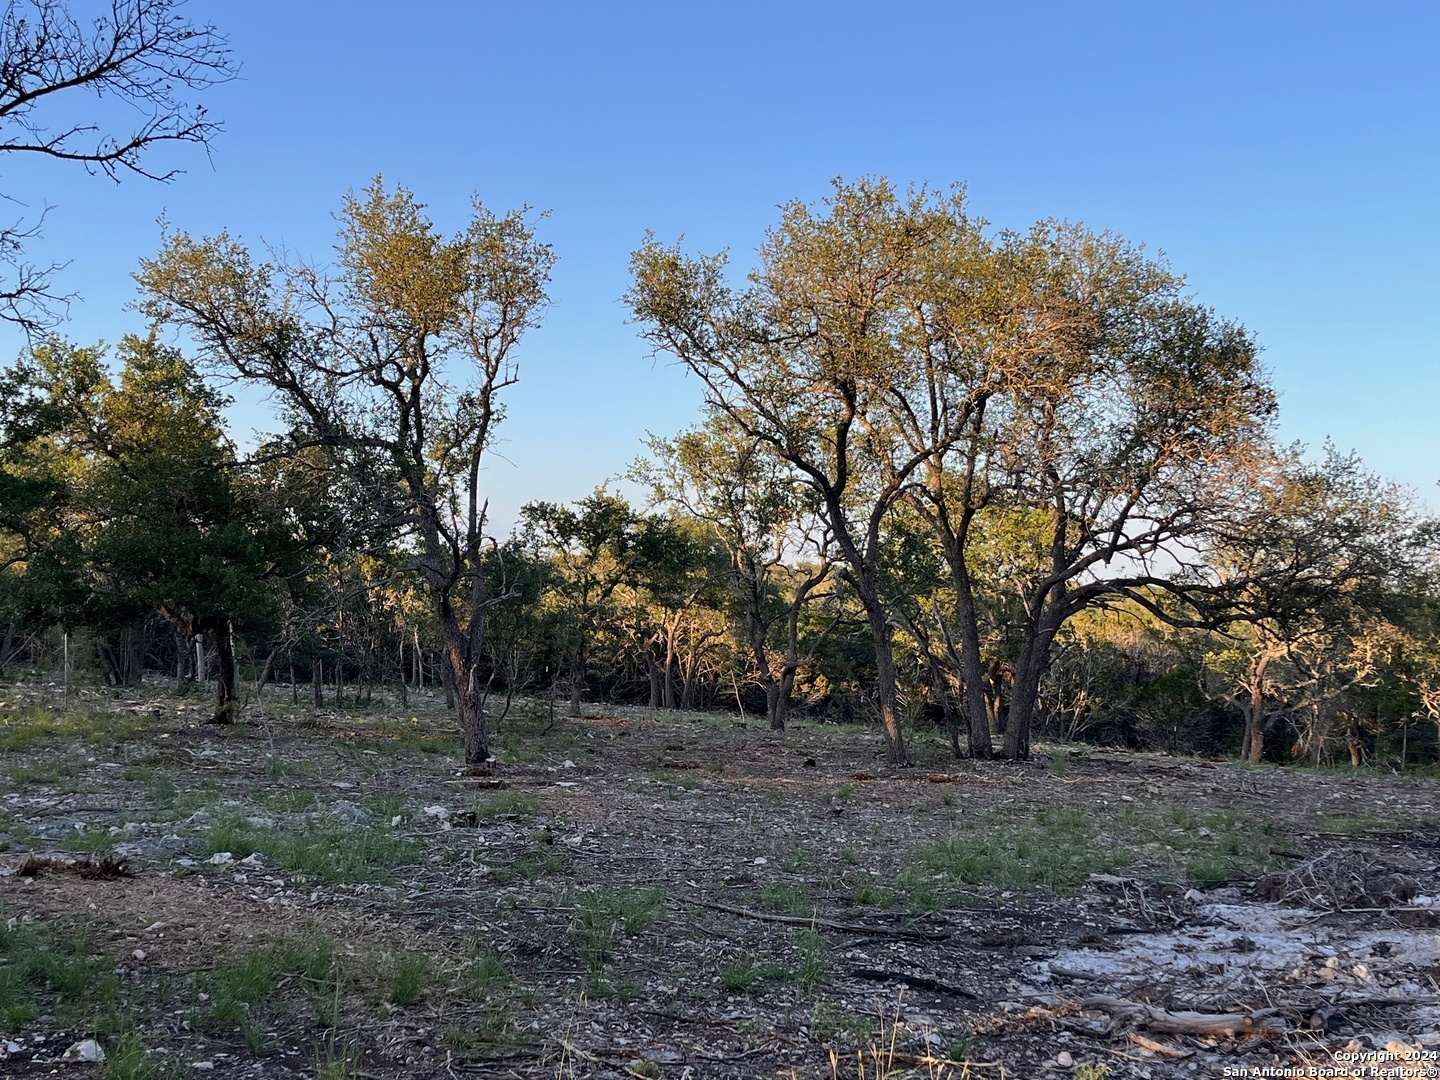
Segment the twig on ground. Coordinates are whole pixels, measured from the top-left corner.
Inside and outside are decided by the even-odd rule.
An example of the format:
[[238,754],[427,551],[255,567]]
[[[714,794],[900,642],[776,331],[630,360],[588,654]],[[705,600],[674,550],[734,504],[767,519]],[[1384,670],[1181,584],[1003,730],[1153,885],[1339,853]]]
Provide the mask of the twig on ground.
[[946,940],[949,933],[934,933],[901,928],[842,922],[815,917],[791,916],[767,913],[690,897],[681,896],[678,901],[758,921],[831,930],[843,933],[852,933],[876,936],[888,936],[930,941]]

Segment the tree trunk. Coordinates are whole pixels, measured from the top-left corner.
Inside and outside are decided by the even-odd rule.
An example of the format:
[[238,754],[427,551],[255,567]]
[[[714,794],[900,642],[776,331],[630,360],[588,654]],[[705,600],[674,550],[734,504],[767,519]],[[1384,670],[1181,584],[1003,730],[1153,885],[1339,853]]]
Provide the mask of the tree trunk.
[[649,682],[649,691],[648,708],[653,711],[660,707],[661,697],[661,682],[659,666],[647,647],[644,654]]
[[229,724],[234,722],[239,708],[237,693],[237,674],[232,625],[228,617],[218,616],[213,621],[216,652],[216,686],[215,711],[211,722],[219,724]]
[[581,699],[586,677],[586,663],[583,633],[572,660],[570,693],[569,716],[578,717],[582,716]]
[[314,707],[318,712],[324,705],[323,659],[316,657],[312,664],[312,680],[313,702]]
[[14,623],[7,623],[3,637],[0,641],[0,675],[2,675],[14,649],[14,643],[16,637]]
[[1027,626],[1016,668],[1005,732],[1003,755],[1008,760],[1028,760],[1030,752],[1029,735],[1038,697],[1040,682],[1048,664],[1050,645],[1058,625],[1051,609],[1039,617],[1037,625]]
[[[960,729],[956,721],[945,680],[940,665],[927,650],[926,657],[927,665],[931,673],[932,687],[941,709],[943,722],[949,735],[952,751],[957,759],[965,757],[960,745]],[[986,747],[989,747],[988,729],[987,725]]]
[[457,627],[443,626],[446,642],[444,673],[448,685],[453,687],[464,748],[466,765],[484,764],[490,757],[488,731],[484,710],[485,695],[472,665],[467,662],[464,645],[465,640]]
[[952,577],[956,587],[962,674],[965,690],[968,753],[972,759],[987,760],[993,757],[990,718],[986,700],[978,621],[969,573],[962,563],[957,569],[954,565],[962,556],[952,561]]
[[663,673],[663,689],[664,707],[667,711],[674,709],[676,704],[673,672],[675,660],[674,639],[673,631],[667,631],[664,668]]
[[279,650],[278,645],[269,653],[256,684],[256,697],[257,705],[261,702],[263,690],[271,675],[275,660]]
[[402,707],[408,708],[407,672],[406,667],[405,640],[403,636],[399,640],[397,665],[399,682],[399,689]]
[[457,697],[452,668],[442,655],[439,664],[439,669],[443,691],[446,701],[447,711],[453,712],[457,710]]
[[1263,762],[1265,729],[1264,696],[1264,676],[1272,659],[1267,655],[1261,655],[1252,665],[1247,687],[1249,706],[1247,710],[1244,744],[1242,751],[1244,760],[1252,764]]
[[887,617],[876,596],[866,597],[862,591],[861,598],[867,609],[875,651],[877,683],[877,700],[885,742],[887,763],[908,766],[909,760],[904,741],[903,727],[899,713],[897,679],[893,653],[893,632]]

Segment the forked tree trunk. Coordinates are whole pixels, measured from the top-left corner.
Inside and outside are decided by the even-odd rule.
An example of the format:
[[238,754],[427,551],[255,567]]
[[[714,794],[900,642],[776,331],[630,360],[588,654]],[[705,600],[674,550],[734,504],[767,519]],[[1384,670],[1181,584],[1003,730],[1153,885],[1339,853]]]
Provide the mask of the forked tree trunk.
[[227,616],[218,615],[206,619],[200,628],[213,631],[215,641],[216,661],[216,685],[215,710],[210,722],[218,724],[229,724],[234,722],[239,710],[237,690],[237,667],[235,655],[232,623]]
[[[491,755],[489,747],[488,729],[484,712],[485,694],[472,665],[468,665],[461,641],[449,640],[445,652],[446,665],[444,669],[447,683],[454,688],[458,722],[461,729],[466,764],[475,765],[488,761]],[[446,639],[452,637],[447,628]]]
[[1246,724],[1244,742],[1242,750],[1243,759],[1252,764],[1259,764],[1264,760],[1266,718],[1264,705],[1265,693],[1265,675],[1271,661],[1271,656],[1262,654],[1252,665],[1247,682],[1248,707],[1246,711]]

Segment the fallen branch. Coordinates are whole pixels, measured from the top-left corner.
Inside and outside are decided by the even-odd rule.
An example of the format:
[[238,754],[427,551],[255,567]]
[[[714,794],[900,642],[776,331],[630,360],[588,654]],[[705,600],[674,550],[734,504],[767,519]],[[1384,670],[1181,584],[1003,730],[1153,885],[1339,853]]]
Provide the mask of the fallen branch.
[[1130,1033],[1128,1037],[1130,1042],[1157,1055],[1174,1059],[1184,1059],[1194,1056],[1194,1050],[1176,1048],[1150,1039],[1136,1033]]
[[1138,1002],[1132,1002],[1110,996],[1095,996],[1080,1002],[1081,1011],[1102,1011],[1112,1015],[1111,1032],[1126,1023],[1166,1033],[1230,1037],[1280,1035],[1284,1030],[1284,1023],[1270,1010],[1261,1010],[1249,1015],[1236,1013],[1226,1014],[1209,1014],[1185,1011],[1173,1012]]
[[681,902],[758,921],[831,930],[836,932],[898,937],[929,941],[945,940],[949,937],[949,933],[934,933],[900,928],[841,922],[817,917],[790,916],[759,912],[749,909],[688,897],[680,897]]
[[896,982],[919,989],[981,1001],[981,995],[963,988],[955,987],[932,978],[872,968],[856,968],[848,972],[852,977],[871,981],[886,982]]
[[1107,976],[1082,970],[1067,967],[1050,962],[1047,966],[1049,971],[1055,976],[1080,981],[1097,981],[1102,980]]

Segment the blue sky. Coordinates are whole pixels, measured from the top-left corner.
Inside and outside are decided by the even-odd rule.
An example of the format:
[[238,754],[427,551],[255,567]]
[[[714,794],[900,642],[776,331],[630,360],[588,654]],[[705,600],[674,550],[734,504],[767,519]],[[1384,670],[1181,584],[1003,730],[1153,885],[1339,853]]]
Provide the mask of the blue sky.
[[[479,3],[253,0],[238,5],[191,0],[190,17],[212,20],[229,36],[243,76],[203,99],[225,126],[210,155],[182,146],[163,158],[187,171],[168,187],[134,179],[117,185],[58,163],[0,160],[0,190],[32,208],[54,206],[33,257],[71,261],[60,284],[83,295],[63,332],[84,343],[140,329],[129,273],[158,246],[157,215],[194,234],[227,228],[250,241],[278,243],[317,262],[329,257],[340,196],[378,174],[411,188],[446,229],[462,225],[472,190],[497,210],[524,203],[552,211],[542,230],[559,254],[547,323],[524,343],[522,381],[511,396],[502,452],[487,477],[500,526],[528,499],[577,499],[636,456],[643,432],[673,433],[695,417],[700,391],[673,366],[652,360],[624,316],[627,258],[647,228],[703,251],[728,247],[744,266],[785,200],[822,198],[835,175],[968,184],[973,210],[999,226],[1023,227],[1042,216],[1073,219],[1164,251],[1200,299],[1255,331],[1282,397],[1282,437],[1358,450],[1373,470],[1416,487],[1431,506],[1440,504],[1440,426],[1431,419],[1440,390],[1440,65],[1440,4],[1219,3]],[[14,355],[19,339],[0,329],[0,355]],[[241,426],[263,422],[254,407],[239,412]]]

